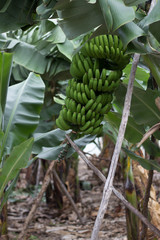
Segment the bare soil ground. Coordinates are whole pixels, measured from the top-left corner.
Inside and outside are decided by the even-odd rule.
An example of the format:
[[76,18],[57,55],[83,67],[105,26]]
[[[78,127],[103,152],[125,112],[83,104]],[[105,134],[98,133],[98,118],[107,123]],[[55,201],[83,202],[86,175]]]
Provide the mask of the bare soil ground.
[[[103,188],[103,184],[94,176],[93,172],[86,167],[84,163],[80,161],[80,166],[79,177],[81,181],[88,181],[92,186],[92,190],[81,190],[80,195],[80,200],[76,205],[79,212],[85,221],[85,225],[81,225],[77,216],[73,210],[72,207],[68,201],[64,199],[65,203],[63,209],[59,210],[56,209],[55,206],[47,206],[45,202],[42,201],[37,211],[33,220],[30,224],[27,234],[27,240],[70,240],[74,239],[83,240],[89,240],[98,211],[101,200]],[[127,240],[126,233],[125,210],[121,202],[112,194],[110,201],[109,206],[106,212],[105,217],[101,229],[99,237],[100,240]],[[10,240],[16,240],[18,235],[22,229],[25,219],[28,214],[31,207],[33,203],[34,198],[28,193],[22,190],[22,192],[13,197],[14,202],[10,202],[8,206],[8,216],[9,234]],[[116,188],[123,192],[122,181],[116,178],[115,183]]]

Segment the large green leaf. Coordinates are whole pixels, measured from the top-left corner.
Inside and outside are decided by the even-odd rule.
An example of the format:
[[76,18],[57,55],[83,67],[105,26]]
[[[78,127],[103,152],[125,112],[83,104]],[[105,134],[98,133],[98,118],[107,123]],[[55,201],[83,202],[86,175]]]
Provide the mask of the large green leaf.
[[126,5],[129,6],[134,6],[139,4],[142,3],[146,2],[146,0],[123,0]]
[[156,5],[154,7],[150,13],[140,22],[140,25],[143,27],[149,27],[150,32],[154,35],[156,39],[160,42],[160,32],[158,30],[160,27],[160,1],[157,1]]
[[157,55],[157,57],[152,55],[145,55],[143,56],[142,56],[144,60],[144,61],[149,68],[153,76],[159,87],[160,89],[160,66],[159,61],[160,63],[160,59]]
[[[138,125],[132,117],[129,117],[125,133],[125,139],[129,142],[133,144],[135,144],[139,142],[142,138],[145,133],[145,130],[143,125]],[[108,135],[108,129],[105,128],[108,128],[110,124],[116,131],[118,134],[118,131],[120,124],[122,116],[121,114],[113,112],[109,112],[105,117],[106,122],[106,126],[104,129],[104,133],[105,131]],[[152,142],[149,139],[143,143],[143,146],[147,152],[151,155],[156,156],[160,155],[159,148]],[[115,136],[115,141],[117,137],[118,136]],[[113,130],[112,129],[114,135],[115,134]]]
[[0,53],[0,103],[2,111],[3,114],[4,112],[4,111],[6,100],[7,93],[10,77],[12,65],[12,55],[11,53],[1,52]]
[[4,125],[5,133],[2,146],[2,153],[5,147],[8,154],[13,146],[19,144],[23,141],[27,139],[37,126],[39,122],[41,108],[43,103],[44,95],[44,89],[45,87],[43,82],[39,75],[32,73],[31,72],[27,79],[21,83],[13,85],[14,86],[9,87],[8,92],[5,113]]
[[5,1],[5,5],[3,0],[0,13],[0,33],[10,31],[8,30],[13,30],[18,29],[26,25],[27,25],[33,24],[33,13],[35,10],[37,6],[37,5],[36,1],[28,0],[20,1],[22,0],[9,0]]
[[125,6],[122,0],[118,0],[112,1],[111,0],[107,1],[102,0],[93,4],[88,3],[86,0],[80,1],[65,1],[58,3],[55,7],[56,10],[60,19],[59,23],[68,38],[72,39],[84,33],[89,31],[98,26],[106,24],[106,31],[113,32],[123,25],[134,20],[135,16],[134,10],[130,7]]
[[[141,66],[137,66],[136,74],[135,77],[134,86],[144,89],[146,89],[148,80],[150,76],[150,74],[149,70]],[[132,62],[130,62],[123,71],[124,76],[123,83],[128,84],[130,74],[132,65]]]
[[148,170],[158,170],[156,171],[160,172],[160,166],[157,162],[156,160],[151,160],[143,158],[139,156],[125,148],[123,148],[123,149],[127,154],[130,158],[136,161],[144,168]]
[[[48,74],[49,77],[57,74],[57,68],[60,64],[62,69],[62,62],[63,64],[63,71],[69,70],[69,63],[74,50],[73,43],[67,40],[65,35],[60,27],[50,20],[42,20],[41,24],[31,27],[25,31],[20,30],[18,31],[14,31],[4,34],[0,39],[0,45],[2,45],[2,48],[7,49],[7,51],[14,52],[13,57],[14,63],[21,66],[21,69],[16,68],[16,75],[21,78],[23,74],[23,70],[21,71],[22,67],[26,68],[27,70],[35,72],[41,74]],[[68,61],[66,57],[70,59]],[[63,59],[65,55],[65,60]]]
[[[42,135],[40,140],[36,141],[34,147],[33,146],[33,151],[37,152],[40,151],[37,157],[40,158],[48,160],[55,160],[59,157],[58,156],[63,149],[66,145],[66,144],[61,145],[59,142],[60,139],[63,139],[64,141],[65,137],[64,135],[64,140],[63,137],[63,132],[61,130],[54,130],[54,131],[44,134],[44,138],[43,135]],[[95,136],[89,135],[88,135],[74,141],[79,147],[85,147],[88,143],[92,142],[95,138]],[[74,151],[71,147],[68,152],[67,157],[70,157],[74,152]],[[61,131],[60,134],[60,138],[57,135],[57,139],[55,135],[59,131]],[[51,138],[53,143],[51,146]],[[55,142],[57,144],[54,144],[54,140]],[[65,135],[65,131],[64,133]]]
[[[134,87],[133,96],[132,95],[131,113],[133,116],[136,122],[137,123],[141,125],[141,124],[145,124],[149,126],[152,126],[160,121],[160,116],[159,111],[155,104],[155,100],[159,95],[159,91],[155,90],[148,89],[146,91],[136,87]],[[116,104],[119,105],[123,106],[124,102],[125,95],[126,93],[127,85],[123,85],[121,84],[117,90],[115,94],[116,94],[116,100],[117,98]]]
[[54,147],[60,145],[61,143],[65,138],[65,136],[66,132],[61,130],[62,129],[57,129],[44,133],[35,133],[34,136],[34,143],[32,151],[33,154],[37,154],[41,152],[42,151],[42,147]]
[[133,21],[135,18],[135,13],[132,7],[127,7],[123,2],[123,0],[108,0],[108,4],[110,9],[113,21],[112,31],[114,32],[115,31],[122,26],[128,23]]
[[0,174],[0,198],[2,197],[4,190],[8,182],[16,177],[20,169],[25,167],[26,166],[30,156],[33,142],[33,138],[31,138],[17,146],[13,148],[13,149],[9,157],[4,162],[2,170]]
[[[146,33],[137,25],[133,22],[129,22],[119,28],[117,31],[117,32],[119,35],[124,45],[125,46],[126,46],[132,41],[135,39],[139,38],[138,37],[146,35]],[[145,51],[146,52],[147,52],[146,48]],[[143,51],[144,53],[144,50]]]
[[72,39],[84,33],[89,31],[98,26],[105,23],[102,15],[100,7],[98,3],[92,4],[88,3],[86,0],[76,1],[60,1],[56,4],[55,8],[57,12],[59,19],[60,17],[59,24],[65,33],[68,39]]

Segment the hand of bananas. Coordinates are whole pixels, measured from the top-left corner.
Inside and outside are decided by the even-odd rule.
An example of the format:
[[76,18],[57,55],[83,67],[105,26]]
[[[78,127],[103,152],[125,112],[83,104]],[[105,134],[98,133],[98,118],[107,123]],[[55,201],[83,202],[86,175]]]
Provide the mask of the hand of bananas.
[[73,129],[74,131],[85,134],[99,135],[102,130],[102,124],[103,116],[111,109],[112,105],[112,98],[113,93],[118,86],[122,75],[122,69],[128,64],[130,57],[129,55],[125,55],[125,50],[121,41],[117,35],[101,35],[96,37],[89,40],[91,35],[87,35],[84,39],[82,45],[81,52],[74,55],[71,65],[70,70],[73,79],[69,80],[68,86],[66,90],[66,94],[65,105],[63,106],[59,116],[56,121],[56,125],[63,130]]

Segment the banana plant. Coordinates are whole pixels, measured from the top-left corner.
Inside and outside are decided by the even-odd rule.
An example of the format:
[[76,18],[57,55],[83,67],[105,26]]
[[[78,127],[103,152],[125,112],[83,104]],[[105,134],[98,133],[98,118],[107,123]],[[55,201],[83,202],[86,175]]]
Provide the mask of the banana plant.
[[1,52],[0,55],[0,121],[0,217],[1,221],[0,226],[0,236],[6,234],[7,232],[6,216],[7,216],[6,208],[6,204],[8,196],[13,186],[16,181],[18,175],[21,168],[24,168],[27,164],[32,150],[33,140],[32,133],[36,128],[39,122],[40,117],[40,113],[44,98],[44,91],[45,87],[43,82],[39,75],[32,73],[29,74],[28,78],[24,81],[20,83],[13,85],[9,87],[9,84],[12,66],[12,60],[13,56],[12,53]]

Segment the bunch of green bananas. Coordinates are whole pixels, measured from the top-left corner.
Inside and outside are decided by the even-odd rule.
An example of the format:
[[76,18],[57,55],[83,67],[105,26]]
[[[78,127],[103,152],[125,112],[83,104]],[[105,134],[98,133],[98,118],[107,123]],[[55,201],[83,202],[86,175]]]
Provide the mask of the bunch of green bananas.
[[[122,70],[129,61],[129,56],[124,55],[125,49],[124,51],[122,43],[116,35],[102,35],[88,40],[90,36],[87,36],[84,40],[85,43],[82,47],[80,52],[74,55],[70,69],[71,74],[73,77],[73,79],[69,80],[68,86],[66,90],[66,96],[65,103],[56,122],[57,126],[63,130],[73,129],[75,131],[84,134],[94,134],[92,135],[100,134],[102,130],[102,124],[103,116],[111,109],[112,105],[113,93],[118,86],[122,75]],[[107,65],[107,67],[103,66]]]

